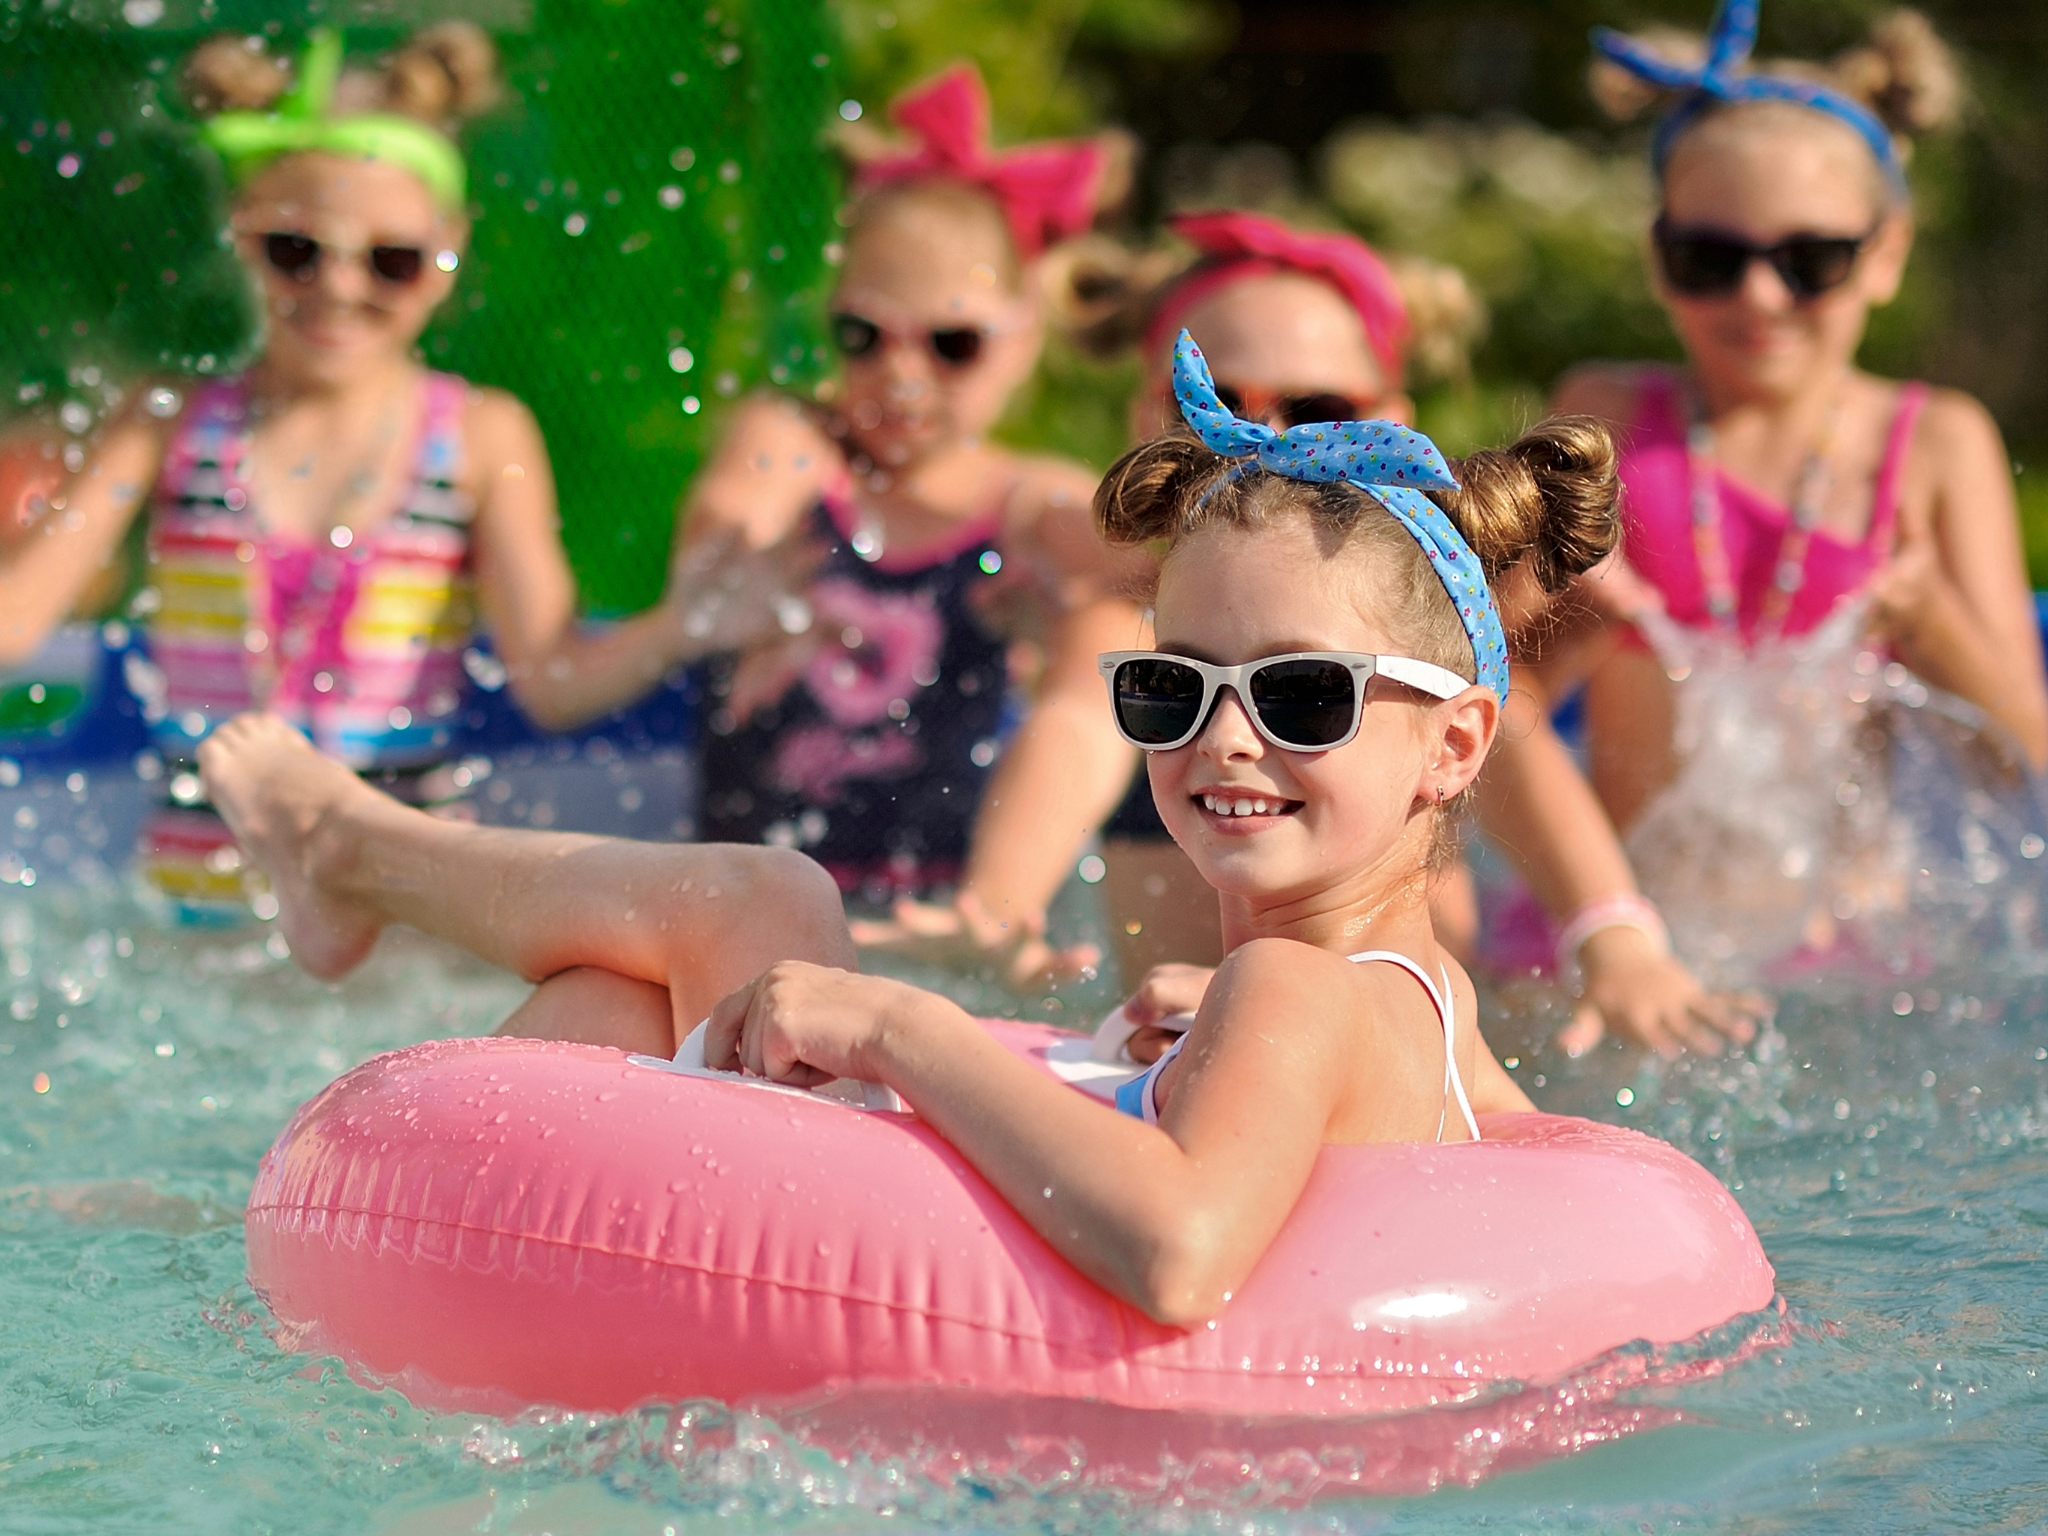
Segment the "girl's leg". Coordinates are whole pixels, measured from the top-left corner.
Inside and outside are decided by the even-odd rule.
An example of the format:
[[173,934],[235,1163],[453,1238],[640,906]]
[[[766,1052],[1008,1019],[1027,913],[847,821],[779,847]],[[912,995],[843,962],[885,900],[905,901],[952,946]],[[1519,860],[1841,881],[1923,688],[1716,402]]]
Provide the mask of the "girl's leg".
[[675,1051],[686,1025],[672,1016],[671,993],[667,988],[596,967],[586,966],[564,971],[541,982],[530,997],[494,1032],[501,1036],[600,1044],[645,1054],[667,1056]]
[[[280,903],[279,922],[301,965],[315,975],[338,976],[365,958],[383,925],[401,923],[441,938],[534,981],[586,967],[668,990],[672,1034],[678,1039],[722,997],[783,958],[856,969],[836,887],[820,867],[791,851],[732,845],[656,845],[587,836],[492,829],[444,821],[404,807],[313,750],[297,732],[276,717],[251,715],[229,723],[201,751],[206,790],[248,854],[269,874]],[[537,995],[520,1017],[565,1019],[573,995],[560,987],[546,1002]]]

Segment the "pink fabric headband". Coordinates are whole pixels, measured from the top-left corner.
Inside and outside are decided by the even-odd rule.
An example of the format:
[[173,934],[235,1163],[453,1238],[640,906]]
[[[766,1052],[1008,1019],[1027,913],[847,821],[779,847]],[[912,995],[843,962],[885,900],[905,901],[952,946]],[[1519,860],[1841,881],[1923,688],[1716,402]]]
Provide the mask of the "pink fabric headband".
[[1159,357],[1187,314],[1216,292],[1252,276],[1290,272],[1315,278],[1335,288],[1358,313],[1372,349],[1391,380],[1401,379],[1412,328],[1405,302],[1386,263],[1364,242],[1350,235],[1302,233],[1269,218],[1236,210],[1179,215],[1169,225],[1200,252],[1205,260],[1169,292],[1148,325],[1144,346],[1148,361]]
[[989,147],[989,100],[980,73],[964,62],[899,98],[890,108],[891,119],[918,139],[919,149],[872,162],[858,169],[855,190],[863,192],[899,182],[929,179],[952,179],[987,190],[1003,208],[1020,255],[1030,260],[1051,244],[1085,232],[1092,224],[1106,159],[1100,146],[1090,141],[1061,141],[1030,145],[999,154]]

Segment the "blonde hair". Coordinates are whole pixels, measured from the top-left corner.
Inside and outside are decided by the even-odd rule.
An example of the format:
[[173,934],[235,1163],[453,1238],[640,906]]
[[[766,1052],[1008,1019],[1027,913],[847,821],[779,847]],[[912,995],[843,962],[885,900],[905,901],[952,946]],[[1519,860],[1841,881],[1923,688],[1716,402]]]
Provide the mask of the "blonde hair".
[[[1867,108],[1892,134],[1903,162],[1915,137],[1953,126],[1963,105],[1964,81],[1955,56],[1924,14],[1912,9],[1896,9],[1874,19],[1867,39],[1826,61],[1766,60],[1756,65],[1757,73],[1818,83]],[[1587,83],[1595,101],[1614,119],[1625,122],[1662,100],[1665,93],[1603,57],[1592,62]],[[1700,35],[1655,28],[1637,35],[1639,40],[1666,57],[1691,65],[1704,61],[1706,46]],[[1804,112],[1793,103],[1741,102],[1708,107],[1694,126],[1723,118],[1763,119],[1768,112]],[[1886,201],[1896,194],[1887,186]]]
[[[448,132],[494,105],[502,93],[497,50],[487,34],[473,23],[455,20],[424,27],[384,60],[381,71],[353,72],[344,80],[356,110],[384,111],[413,118]],[[294,84],[291,67],[269,53],[263,37],[222,34],[202,43],[189,58],[182,73],[183,92],[195,111],[206,117],[227,111],[263,111],[273,108]]]
[[[1204,269],[1204,260],[1183,248],[1168,246],[1132,247],[1106,236],[1091,234],[1047,253],[1040,265],[1039,282],[1048,317],[1058,331],[1085,354],[1105,361],[1125,353],[1142,342],[1157,314],[1184,280]],[[1405,360],[1428,378],[1462,378],[1468,373],[1471,350],[1485,333],[1488,319],[1484,304],[1459,269],[1422,257],[1403,254],[1382,257],[1400,291],[1411,325]]]

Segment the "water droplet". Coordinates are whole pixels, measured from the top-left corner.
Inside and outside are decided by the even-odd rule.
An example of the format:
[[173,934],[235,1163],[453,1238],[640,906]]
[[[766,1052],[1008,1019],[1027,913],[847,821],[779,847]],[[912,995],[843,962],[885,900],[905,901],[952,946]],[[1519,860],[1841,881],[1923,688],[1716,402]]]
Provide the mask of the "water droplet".
[[584,233],[589,226],[589,221],[586,215],[579,211],[571,213],[564,221],[563,227],[566,233],[572,237],[577,237]]
[[1098,855],[1090,854],[1080,859],[1077,872],[1083,883],[1094,884],[1101,882],[1106,874],[1106,862]]
[[858,100],[848,99],[841,102],[838,110],[841,118],[848,122],[858,121],[863,116],[863,106]]
[[1636,1096],[1633,1089],[1628,1087],[1624,1087],[1617,1091],[1615,1098],[1616,1103],[1623,1107],[1633,1106]]

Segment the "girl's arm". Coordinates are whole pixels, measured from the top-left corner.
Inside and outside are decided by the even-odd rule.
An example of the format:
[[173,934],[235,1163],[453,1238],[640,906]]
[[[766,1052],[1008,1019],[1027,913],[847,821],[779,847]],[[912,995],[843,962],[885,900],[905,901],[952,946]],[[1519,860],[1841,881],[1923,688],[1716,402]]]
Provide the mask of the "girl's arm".
[[1930,510],[1918,512],[1922,498],[1904,497],[1896,554],[1873,583],[1879,624],[1906,664],[1927,681],[1975,703],[2011,732],[2036,771],[2048,766],[2048,678],[2044,678],[2040,632],[2020,539],[2017,507],[2007,456],[1996,425],[1976,401],[1951,391],[1937,391],[1916,430],[1911,467],[1934,478]]
[[[1514,860],[1544,910],[1560,921],[1597,902],[1637,896],[1639,890],[1617,834],[1582,772],[1550,724],[1547,711],[1518,690],[1478,788],[1479,822],[1489,837]],[[1754,1034],[1760,1001],[1709,993],[1663,946],[1635,927],[1619,926],[1598,929],[1578,950],[1584,988],[1580,1005],[1559,1041],[1575,1056],[1592,1047],[1608,1029],[1671,1056],[1686,1048],[1717,1055],[1725,1039],[1745,1044]]]
[[1091,945],[1058,954],[1042,940],[1046,908],[1075,867],[1083,846],[1114,810],[1129,786],[1137,754],[1116,732],[1097,664],[1100,653],[1141,644],[1144,613],[1124,591],[1135,585],[1133,563],[1103,546],[1092,525],[1093,477],[1074,464],[1041,460],[1030,464],[1010,510],[1004,553],[1031,564],[1054,609],[1045,642],[1045,664],[1029,709],[990,780],[973,831],[963,885],[951,911],[903,903],[894,922],[857,924],[856,939],[874,947],[1005,955],[1015,985],[1075,971],[1100,959]]
[[1346,987],[1345,961],[1284,941],[1258,941],[1232,954],[1211,990],[1160,1127],[1119,1114],[1057,1082],[1010,1053],[954,1004],[906,985],[793,962],[780,965],[717,1006],[707,1034],[707,1061],[794,1083],[845,1075],[886,1082],[975,1166],[1046,1241],[1090,1278],[1162,1323],[1188,1327],[1219,1312],[1256,1265],[1305,1188],[1344,1081],[1345,1044],[1358,1038],[1328,1003]]
[[[83,470],[63,480],[41,520],[11,543],[0,539],[0,668],[20,665],[35,654],[119,550],[123,538],[161,472],[173,424],[150,415],[137,404],[111,425]],[[42,455],[42,435],[23,432],[0,444],[0,456]],[[19,510],[11,506],[0,510],[12,524]],[[21,476],[22,488],[38,477]]]
[[[1597,670],[1604,647],[1589,633],[1572,637],[1572,676],[1518,660],[1516,693],[1507,701],[1502,729],[1477,789],[1481,828],[1514,860],[1541,906],[1560,924],[1593,903],[1639,896],[1638,886],[1612,821],[1580,768],[1550,723],[1551,700],[1577,683],[1582,666]],[[1637,928],[1613,927],[1596,931],[1578,950],[1583,982],[1582,1003],[1559,1040],[1572,1055],[1591,1049],[1609,1028],[1668,1055],[1689,1048],[1713,1055],[1725,1040],[1748,1041],[1765,1006],[1757,999],[1709,994],[1683,965]],[[1566,376],[1552,405],[1555,413],[1592,414],[1616,426],[1632,417],[1637,382],[1631,370],[1595,365]],[[1627,605],[1636,591],[1624,570],[1586,593],[1585,612],[1594,616]]]
[[551,465],[538,426],[521,402],[498,391],[473,390],[466,428],[477,488],[477,570],[480,600],[515,695],[533,720],[546,729],[567,729],[626,706],[656,687],[671,669],[713,651],[745,642],[773,620],[762,589],[780,581],[780,568],[765,572],[743,562],[718,561],[706,591],[672,591],[654,608],[615,624],[588,627],[577,621],[575,583],[562,550]]
[[1058,603],[1046,642],[1046,665],[1031,707],[992,778],[974,832],[963,890],[979,908],[1013,932],[1041,922],[1046,908],[1071,871],[1084,844],[1113,812],[1129,786],[1139,754],[1117,733],[1097,663],[1102,652],[1141,644],[1144,611],[1130,593],[1139,570],[1130,556],[1108,549],[1095,531],[1092,514],[1093,474],[1062,460],[1033,461],[1011,510],[1008,548],[1036,565]]

